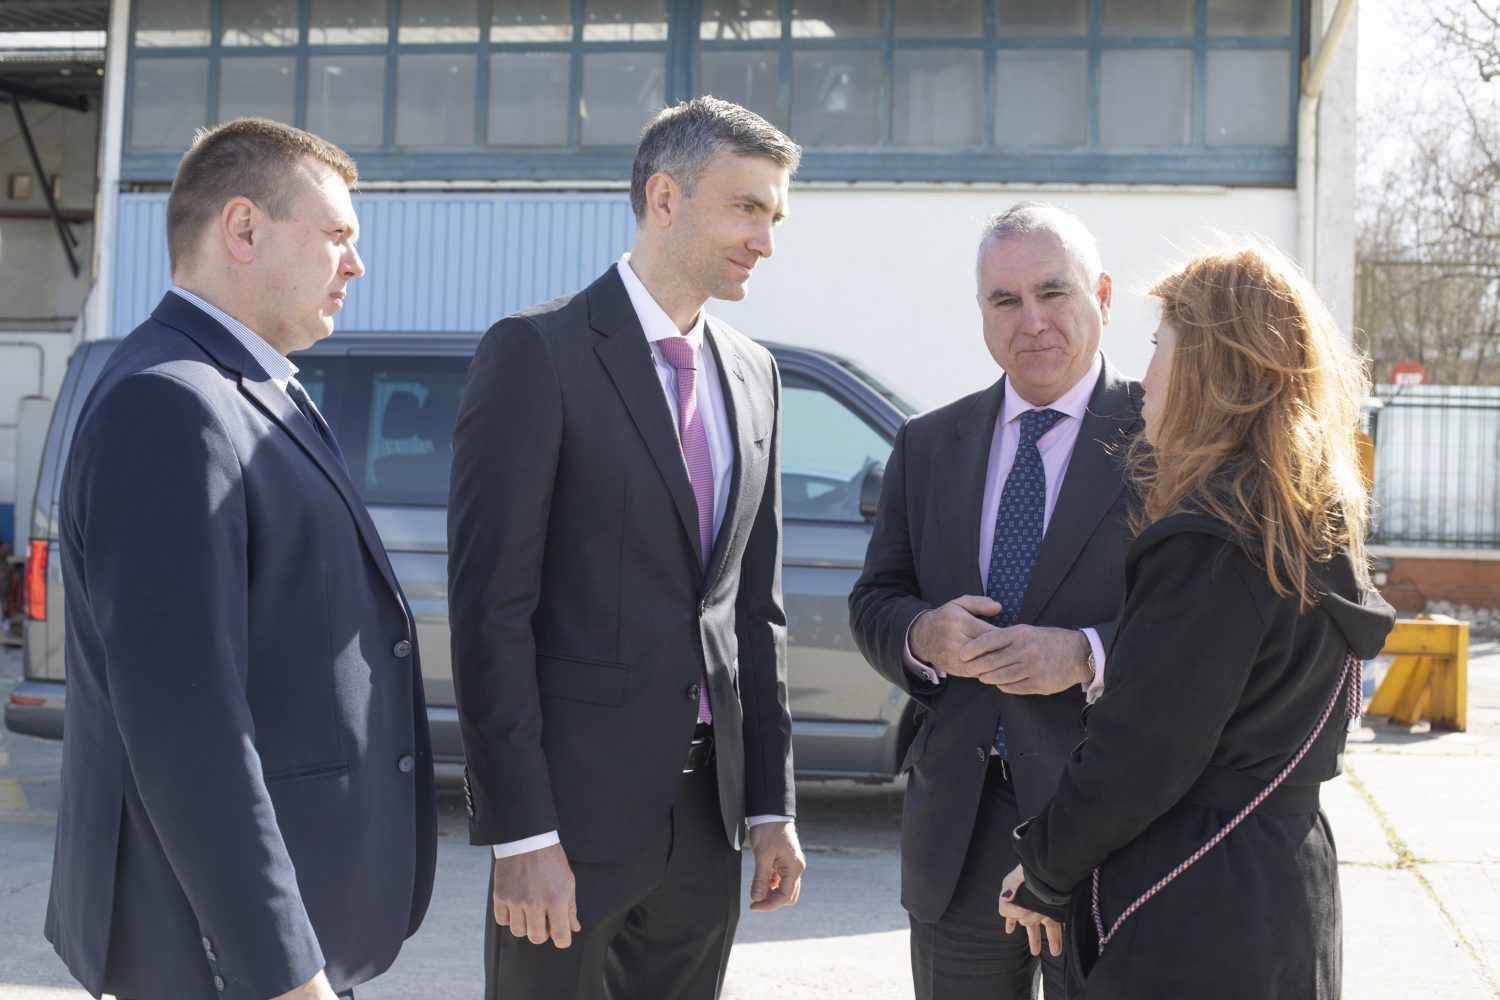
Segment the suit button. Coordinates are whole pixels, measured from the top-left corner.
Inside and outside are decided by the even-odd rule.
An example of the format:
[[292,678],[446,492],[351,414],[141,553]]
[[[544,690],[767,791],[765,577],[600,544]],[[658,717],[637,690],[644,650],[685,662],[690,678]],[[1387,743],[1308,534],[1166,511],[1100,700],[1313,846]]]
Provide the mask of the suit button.
[[976,749],[976,753],[978,760],[982,763],[986,762],[988,757],[988,751],[986,747],[982,746],[978,746]]
[[410,773],[414,767],[414,757],[410,755],[404,755],[398,759],[397,767],[399,771],[403,773]]
[[695,702],[699,701],[700,691],[700,684],[694,683],[687,688],[686,695],[689,700]]
[[208,950],[205,954],[208,961],[213,962],[217,962],[217,956],[212,950]]
[[412,650],[412,644],[404,638],[395,643],[392,649],[393,654],[398,658],[404,658],[410,655]]
[[707,599],[700,601],[699,610],[700,615],[705,614],[707,607]]
[[201,940],[202,946],[206,953],[212,950],[212,944],[211,939],[204,937]]
[[225,988],[225,982],[222,977],[216,975],[213,980],[214,985],[217,991],[222,992]]

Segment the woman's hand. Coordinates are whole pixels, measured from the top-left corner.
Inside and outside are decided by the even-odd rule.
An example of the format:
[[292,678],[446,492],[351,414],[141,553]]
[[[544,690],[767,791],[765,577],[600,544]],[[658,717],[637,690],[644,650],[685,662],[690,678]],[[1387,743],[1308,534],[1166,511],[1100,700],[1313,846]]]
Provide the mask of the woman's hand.
[[1017,891],[1024,881],[1024,871],[1019,865],[1004,879],[999,904],[999,913],[1006,921],[1006,934],[1013,933],[1018,924],[1026,928],[1031,955],[1037,956],[1041,955],[1041,939],[1044,930],[1050,952],[1054,957],[1062,955],[1062,924],[1046,916],[1024,908],[1013,902]]

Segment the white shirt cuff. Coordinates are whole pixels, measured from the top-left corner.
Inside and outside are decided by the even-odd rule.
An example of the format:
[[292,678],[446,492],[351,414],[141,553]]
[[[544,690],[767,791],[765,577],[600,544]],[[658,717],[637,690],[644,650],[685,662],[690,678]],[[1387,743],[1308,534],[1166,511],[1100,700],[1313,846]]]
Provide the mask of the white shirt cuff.
[[920,618],[936,609],[927,609],[914,618],[907,631],[904,641],[904,657],[906,669],[910,672],[916,674],[932,684],[936,684],[947,677],[945,673],[917,659],[912,652],[910,644],[910,636],[911,630]]
[[747,818],[747,827],[753,827],[767,823],[778,822],[782,822],[789,823],[794,822],[794,817],[778,815],[758,815]]
[[1102,643],[1096,630],[1090,627],[1080,629],[1090,645],[1094,660],[1094,676],[1092,680],[1082,686],[1088,703],[1093,703],[1103,690],[1105,669],[1105,656]]
[[539,850],[554,845],[560,844],[560,836],[555,830],[540,835],[502,844],[492,845],[493,856],[497,859],[507,858]]

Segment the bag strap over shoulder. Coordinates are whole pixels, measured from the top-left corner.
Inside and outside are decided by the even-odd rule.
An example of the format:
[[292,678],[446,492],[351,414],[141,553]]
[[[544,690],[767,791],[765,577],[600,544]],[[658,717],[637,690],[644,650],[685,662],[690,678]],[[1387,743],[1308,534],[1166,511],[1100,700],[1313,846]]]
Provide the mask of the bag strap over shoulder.
[[1101,871],[1098,866],[1092,872],[1092,917],[1098,936],[1100,953],[1125,922],[1149,900],[1216,846],[1273,793],[1297,767],[1320,735],[1338,703],[1340,694],[1348,683],[1347,716],[1351,724],[1361,716],[1363,685],[1363,664],[1351,648],[1347,654],[1331,699],[1312,731],[1296,753],[1271,782],[1217,833],[1175,868],[1143,893],[1124,910],[1106,932],[1103,922],[1100,900]]

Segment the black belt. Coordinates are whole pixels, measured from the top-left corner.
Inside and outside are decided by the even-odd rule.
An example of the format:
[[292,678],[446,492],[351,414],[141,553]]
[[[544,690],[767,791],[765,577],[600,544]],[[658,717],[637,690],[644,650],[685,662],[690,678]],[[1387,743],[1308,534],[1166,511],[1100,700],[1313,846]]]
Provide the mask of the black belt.
[[683,773],[692,773],[705,768],[711,764],[715,757],[713,732],[711,724],[700,721],[696,727],[683,768]]
[[[1241,771],[1209,766],[1184,796],[1184,800],[1194,804],[1232,813],[1236,813],[1251,801],[1267,787],[1268,782]],[[1319,809],[1320,784],[1298,784],[1284,783],[1277,788],[1256,809],[1257,815],[1294,815],[1315,812]]]

